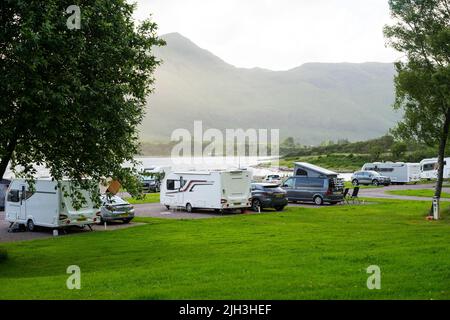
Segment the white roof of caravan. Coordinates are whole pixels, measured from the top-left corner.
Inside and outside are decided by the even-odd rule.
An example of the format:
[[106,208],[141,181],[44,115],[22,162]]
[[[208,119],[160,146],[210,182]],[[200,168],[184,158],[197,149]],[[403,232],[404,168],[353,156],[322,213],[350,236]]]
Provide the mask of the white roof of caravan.
[[309,163],[303,162],[295,162],[294,164],[317,172],[326,175],[338,175],[338,173]]

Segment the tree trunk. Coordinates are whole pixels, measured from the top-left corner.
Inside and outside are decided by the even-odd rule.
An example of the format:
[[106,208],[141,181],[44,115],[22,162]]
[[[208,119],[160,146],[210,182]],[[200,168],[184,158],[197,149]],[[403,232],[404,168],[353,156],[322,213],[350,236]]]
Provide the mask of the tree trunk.
[[[447,143],[449,133],[450,119],[450,109],[446,115],[441,134],[440,141],[438,159],[438,163],[437,182],[435,190],[435,197],[439,198],[441,197],[443,181],[444,168],[445,164],[444,162],[445,156],[445,151]],[[431,216],[433,213],[433,206],[430,213]]]
[[17,134],[14,134],[10,141],[9,142],[5,150],[5,154],[0,158],[0,180],[2,180],[7,168],[9,162],[17,145]]

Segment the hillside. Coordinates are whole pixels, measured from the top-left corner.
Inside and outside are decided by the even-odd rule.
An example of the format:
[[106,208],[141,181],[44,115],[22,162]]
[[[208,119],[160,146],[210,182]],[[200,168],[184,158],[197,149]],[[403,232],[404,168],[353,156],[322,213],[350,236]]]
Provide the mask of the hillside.
[[156,73],[156,90],[149,100],[148,112],[141,129],[141,140],[168,140],[173,130],[177,128],[191,129],[194,120],[203,120],[204,128],[279,128],[281,137],[293,136],[302,144],[316,144],[329,139],[336,140],[342,138],[353,140],[362,140],[383,135],[401,117],[391,109],[394,91],[393,85],[394,69],[392,64],[373,63],[355,64],[344,63],[340,64],[311,63],[286,71],[272,71],[261,69],[241,69],[228,64],[211,53],[200,48],[188,39],[175,32],[162,37],[167,41],[167,46],[155,50],[157,56],[164,61]]

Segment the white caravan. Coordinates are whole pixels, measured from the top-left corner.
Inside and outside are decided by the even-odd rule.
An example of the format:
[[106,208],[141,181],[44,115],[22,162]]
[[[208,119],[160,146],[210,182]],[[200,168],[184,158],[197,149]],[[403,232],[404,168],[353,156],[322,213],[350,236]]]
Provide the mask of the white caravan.
[[59,185],[57,181],[39,179],[35,181],[33,188],[30,188],[26,180],[16,179],[11,182],[8,189],[5,204],[5,210],[6,220],[12,224],[25,225],[29,231],[33,231],[37,225],[38,226],[53,228],[58,228],[72,226],[88,226],[100,222],[100,208],[95,208],[91,200],[91,194],[87,191],[78,189],[86,200],[84,207],[77,211],[73,207],[72,198],[64,196],[63,187],[66,192],[71,186],[71,181],[61,181]]
[[212,171],[198,172],[194,171],[182,172],[174,172],[167,175],[161,185],[160,202],[168,208],[184,208],[188,212],[192,212],[193,209],[214,209],[217,211],[241,209],[242,213],[247,208],[251,207],[251,182],[252,178],[251,173],[247,170],[237,170],[233,171]]
[[[437,167],[438,159],[436,158],[431,158],[429,159],[425,159],[420,162],[421,174],[421,178],[430,180],[431,179],[437,179]],[[444,179],[450,178],[450,169],[448,165],[450,162],[450,158],[445,158],[444,161],[444,173],[443,175]]]
[[362,168],[362,170],[367,171],[376,171],[382,175],[390,178],[393,184],[402,184],[407,183],[416,182],[420,181],[420,163],[388,162],[376,162],[374,163],[366,163]]

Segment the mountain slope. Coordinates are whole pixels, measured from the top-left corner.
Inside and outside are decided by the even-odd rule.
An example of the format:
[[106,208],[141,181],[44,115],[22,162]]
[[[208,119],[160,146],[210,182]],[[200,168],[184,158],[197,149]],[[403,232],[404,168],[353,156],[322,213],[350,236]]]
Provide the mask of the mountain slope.
[[148,102],[148,112],[141,129],[141,139],[146,140],[157,139],[168,140],[173,130],[177,128],[191,129],[195,120],[202,120],[205,128],[217,128],[223,130],[227,128],[278,128],[282,137],[293,136],[303,144],[316,144],[329,139],[347,138],[353,140],[359,140],[380,136],[396,123],[400,116],[392,110],[394,68],[392,64],[373,63],[357,64],[344,63],[340,64],[310,63],[288,71],[271,71],[257,68],[253,69],[243,69],[232,66],[177,33],[162,36],[167,42],[167,46],[155,50],[157,56],[164,61],[156,73],[156,90]]

